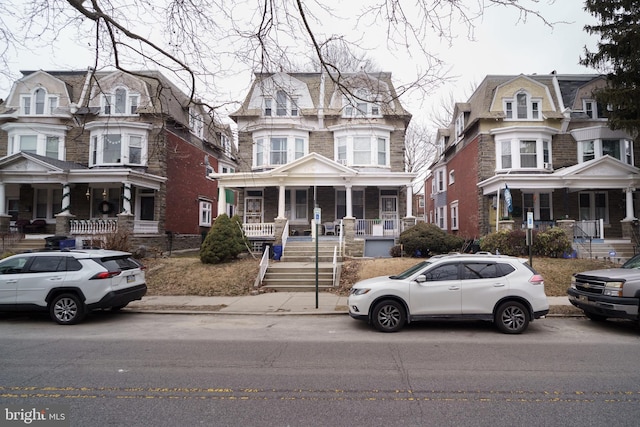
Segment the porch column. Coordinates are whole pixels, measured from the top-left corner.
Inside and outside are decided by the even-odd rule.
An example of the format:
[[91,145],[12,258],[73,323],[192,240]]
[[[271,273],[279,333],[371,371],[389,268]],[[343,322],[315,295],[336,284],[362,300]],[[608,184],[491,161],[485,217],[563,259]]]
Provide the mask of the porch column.
[[218,197],[217,212],[217,216],[222,215],[220,214],[226,213],[226,203],[227,205],[226,196],[226,187],[222,185],[218,184]]
[[126,182],[124,183],[123,200],[123,211],[122,213],[130,214],[131,212],[131,184]]
[[351,185],[347,185],[346,188],[346,216],[347,218],[351,218],[353,217],[352,206],[352,189]]
[[[67,215],[71,214],[70,213],[70,187],[68,183],[64,183],[63,185],[62,194],[62,208],[60,214]],[[4,201],[4,197],[2,196],[1,198],[3,202]]]
[[[0,214],[6,214],[5,194],[5,185],[4,183],[0,183]],[[63,204],[64,206],[64,201]]]
[[10,228],[10,223],[11,217],[6,213],[5,196],[5,185],[2,183],[0,183],[0,233],[8,233]]
[[637,219],[634,214],[633,207],[633,193],[636,189],[632,187],[628,187],[624,190],[626,194],[626,217],[622,220],[625,221],[630,221],[637,220]]
[[278,207],[278,213],[277,218],[281,218],[279,219],[285,218],[285,211],[286,191],[285,193],[286,188],[283,184],[279,186]]
[[413,191],[412,186],[411,184],[406,186],[407,202],[406,217],[413,217],[412,211],[413,199]]

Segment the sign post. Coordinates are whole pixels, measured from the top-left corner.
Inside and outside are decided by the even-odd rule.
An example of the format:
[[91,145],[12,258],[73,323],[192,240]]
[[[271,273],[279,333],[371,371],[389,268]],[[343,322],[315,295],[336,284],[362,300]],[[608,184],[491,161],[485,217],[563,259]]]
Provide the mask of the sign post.
[[527,239],[529,254],[529,262],[530,266],[534,266],[532,264],[532,243],[533,235],[532,233],[534,225],[533,216],[533,212],[527,212]]
[[318,309],[319,307],[319,265],[318,261],[319,247],[318,243],[319,239],[319,227],[321,223],[321,208],[316,207],[314,210],[315,234],[315,308]]

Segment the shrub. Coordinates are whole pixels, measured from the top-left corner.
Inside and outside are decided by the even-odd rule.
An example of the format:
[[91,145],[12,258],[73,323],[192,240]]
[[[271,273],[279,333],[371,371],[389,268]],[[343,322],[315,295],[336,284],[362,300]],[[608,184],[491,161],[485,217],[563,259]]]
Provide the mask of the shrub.
[[118,230],[117,232],[105,235],[105,241],[103,246],[107,249],[111,250],[115,250],[127,252],[131,252],[130,242],[130,238],[131,232],[127,231]]
[[534,254],[549,257],[558,257],[563,255],[563,254],[572,250],[572,242],[564,229],[558,227],[554,227],[546,230],[546,231],[537,233],[533,240],[533,247],[532,249]]
[[209,264],[216,264],[225,262],[234,259],[245,250],[244,239],[244,235],[240,229],[239,233],[235,220],[231,220],[225,213],[217,217],[200,248],[200,259],[202,263]]
[[402,257],[402,246],[400,245],[395,245],[390,249],[389,253],[391,257]]
[[498,252],[505,255],[520,256],[526,254],[526,235],[524,231],[520,229],[512,230],[504,229],[487,235],[482,238],[480,242],[480,250],[494,253]]
[[462,247],[463,239],[453,235],[449,235],[434,224],[419,223],[414,226],[402,232],[399,239],[399,243],[403,246],[405,253],[411,256],[427,256],[430,254],[446,253],[451,251],[458,250]]

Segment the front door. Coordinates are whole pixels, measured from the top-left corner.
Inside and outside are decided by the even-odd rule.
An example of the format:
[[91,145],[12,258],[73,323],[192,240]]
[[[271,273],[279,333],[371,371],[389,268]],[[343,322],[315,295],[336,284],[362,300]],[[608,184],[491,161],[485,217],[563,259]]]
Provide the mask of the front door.
[[381,196],[381,204],[380,209],[383,226],[384,235],[397,235],[398,223],[397,196]]
[[245,203],[246,207],[245,212],[245,223],[259,223],[263,222],[263,199],[256,197],[247,197]]

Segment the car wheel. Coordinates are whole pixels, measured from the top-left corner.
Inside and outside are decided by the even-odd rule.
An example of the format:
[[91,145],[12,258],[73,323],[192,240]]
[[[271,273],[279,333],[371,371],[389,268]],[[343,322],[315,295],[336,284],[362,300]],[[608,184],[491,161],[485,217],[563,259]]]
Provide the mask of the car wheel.
[[607,317],[602,315],[591,313],[586,312],[584,313],[587,318],[593,321],[600,322],[604,321],[608,318]]
[[372,313],[372,321],[373,325],[378,331],[385,332],[395,332],[399,330],[403,327],[406,320],[406,316],[404,308],[399,302],[391,300],[385,300],[376,305]]
[[67,294],[61,294],[55,297],[51,302],[49,307],[50,317],[59,324],[66,325],[75,324],[83,319],[85,313],[84,306],[78,297],[74,294],[69,293]]
[[529,321],[529,315],[524,305],[518,302],[510,301],[499,306],[495,316],[495,323],[500,331],[507,334],[518,334],[523,332],[527,328]]

